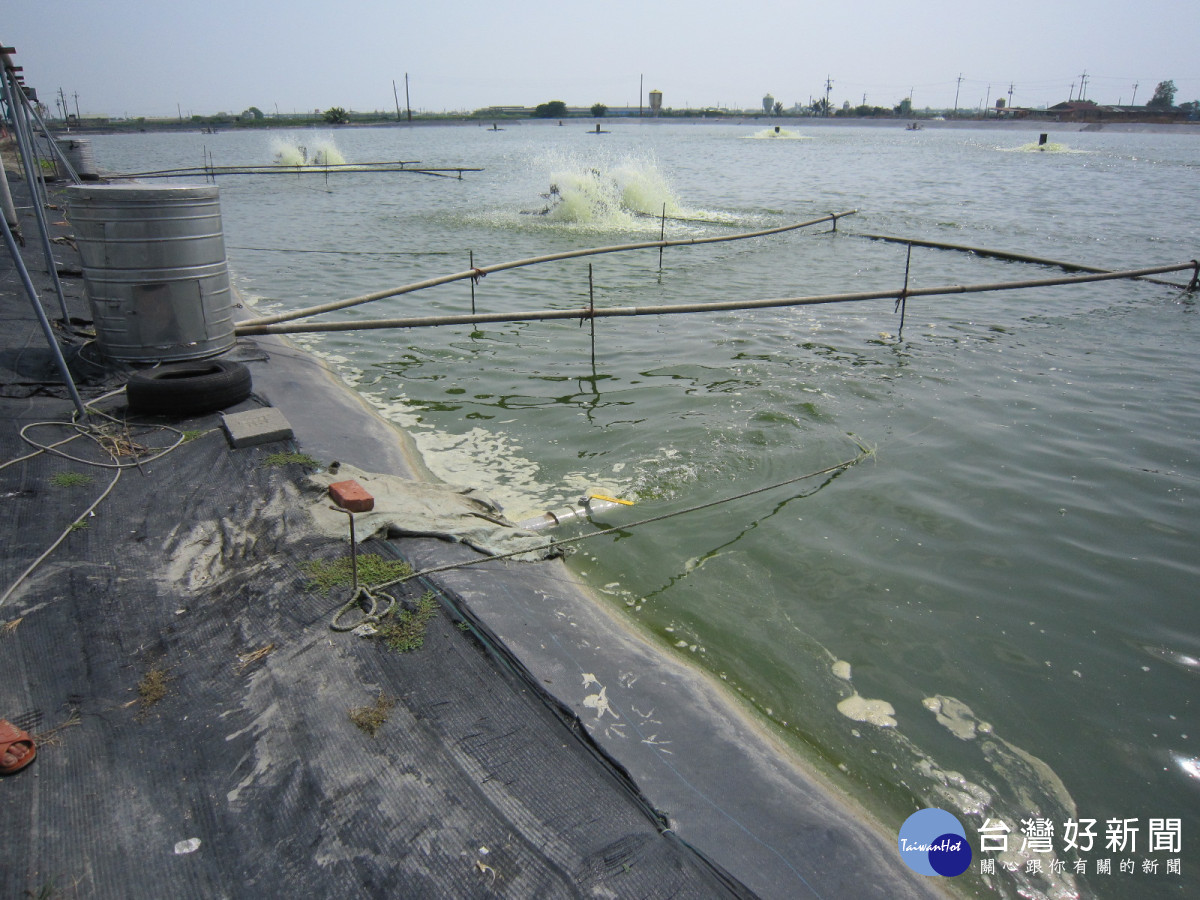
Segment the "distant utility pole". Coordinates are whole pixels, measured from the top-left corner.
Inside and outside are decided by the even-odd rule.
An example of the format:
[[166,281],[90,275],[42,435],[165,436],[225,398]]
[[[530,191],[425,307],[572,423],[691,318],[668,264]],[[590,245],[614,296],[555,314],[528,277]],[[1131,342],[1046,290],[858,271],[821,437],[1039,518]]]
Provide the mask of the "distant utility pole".
[[644,74],[639,75],[639,117],[642,117],[643,113],[644,80]]
[[832,86],[832,81],[828,74],[825,84],[825,101],[824,116],[828,117],[830,114],[830,94]]
[[956,94],[954,106],[954,112],[957,113],[959,100],[959,96],[961,85],[963,78],[961,72],[957,79]]
[[1132,87],[1133,87],[1133,97],[1131,101],[1131,105],[1136,105],[1136,93],[1140,83],[1134,83]]
[[77,120],[82,121],[79,110],[78,99],[79,96],[77,92],[74,92],[73,96],[75,103],[76,112]]
[[405,73],[406,97],[406,109],[408,122],[411,123],[412,119],[412,113],[409,89],[409,83],[408,72]]
[[989,83],[987,90],[987,94],[984,106],[984,117],[987,117],[988,110],[990,106],[990,96],[991,86]]
[[1008,92],[1008,106],[1011,110],[1012,104],[1012,97],[1014,88],[1014,84],[1010,82],[1010,86]]
[[397,122],[401,122],[401,114],[398,102],[398,95],[396,82],[393,78],[393,89],[396,112],[396,118]]
[[1082,101],[1086,99],[1086,84],[1088,77],[1086,70],[1080,75],[1080,87],[1079,100]]

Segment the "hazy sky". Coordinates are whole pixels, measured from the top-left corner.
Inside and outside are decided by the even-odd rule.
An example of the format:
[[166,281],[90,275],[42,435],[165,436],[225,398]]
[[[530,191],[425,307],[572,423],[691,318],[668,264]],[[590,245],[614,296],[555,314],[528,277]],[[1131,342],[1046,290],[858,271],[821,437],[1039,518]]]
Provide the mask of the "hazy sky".
[[1149,100],[1158,81],[1174,79],[1178,102],[1200,99],[1200,3],[1195,0],[1089,0],[1007,0],[1000,2],[929,0],[910,5],[872,0],[821,2],[666,0],[522,0],[427,0],[421,4],[379,0],[290,0],[280,3],[233,0],[8,0],[0,17],[0,42],[17,49],[16,61],[55,115],[54,97],[60,86],[86,114],[166,116],[240,111],[255,105],[268,114],[341,106],[355,110],[394,109],[393,78],[404,106],[404,75],[408,72],[413,109],[435,111],[471,110],[491,105],[532,105],[558,98],[573,106],[638,105],[640,76],[646,91],[662,90],[664,106],[758,107],[767,91],[787,106],[823,95],[826,76],[832,79],[831,101],[893,106],[911,93],[915,107],[951,107],[976,107],[1012,92],[1013,105],[1044,106],[1079,94],[1081,73],[1087,72],[1086,97],[1101,103],[1132,102]]

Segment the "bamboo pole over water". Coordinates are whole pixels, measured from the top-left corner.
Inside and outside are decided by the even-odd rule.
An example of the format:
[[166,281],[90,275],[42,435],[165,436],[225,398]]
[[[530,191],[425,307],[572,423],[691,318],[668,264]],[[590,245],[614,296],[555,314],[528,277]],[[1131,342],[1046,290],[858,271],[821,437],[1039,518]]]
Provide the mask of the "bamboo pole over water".
[[[325,169],[351,169],[360,167],[407,166],[419,165],[419,160],[391,160],[360,163],[316,164],[295,165],[283,163],[209,166],[205,170],[224,171],[286,171],[290,173],[309,171],[321,171]],[[198,171],[197,167],[179,167],[168,169],[154,170],[109,176],[116,178],[129,178],[194,174]]]
[[988,292],[1138,278],[1150,275],[1189,270],[1200,274],[1200,263],[1194,260],[1184,263],[1131,270],[1032,280],[878,291],[745,301],[728,301],[707,303],[597,309],[547,309],[522,312],[418,317],[293,325],[261,324],[261,320],[253,320],[234,327],[237,335],[306,333],[426,327],[548,320],[671,315],[774,308],[942,295]]
[[204,168],[158,173],[123,174],[110,176],[115,179],[131,178],[142,179],[189,177],[202,174],[207,177],[241,175],[292,175],[315,174],[343,174],[409,173],[439,177],[452,177],[451,172],[461,180],[462,173],[484,171],[480,168],[460,167],[409,167],[393,164],[388,167],[355,165],[335,166],[311,165],[304,166],[228,167],[209,166]]
[[[238,329],[267,325],[291,321],[420,290],[469,278],[476,281],[490,273],[547,262],[616,252],[676,246],[688,246],[745,239],[782,233],[820,223],[832,221],[835,226],[838,218],[855,214],[857,209],[831,214],[809,221],[752,232],[703,238],[681,239],[666,241],[654,241],[568,251],[470,269],[466,271],[438,277],[369,294],[284,313],[249,319],[239,324]],[[269,333],[238,330],[238,333]]]
[[[1060,268],[1068,272],[1073,271],[1104,273],[1114,270],[1005,251],[929,240],[905,238],[893,236],[853,232],[845,232],[852,236],[878,241],[905,244],[913,246],[970,253],[979,256]],[[1156,284],[1185,289],[1187,285],[1147,278],[1146,280]]]

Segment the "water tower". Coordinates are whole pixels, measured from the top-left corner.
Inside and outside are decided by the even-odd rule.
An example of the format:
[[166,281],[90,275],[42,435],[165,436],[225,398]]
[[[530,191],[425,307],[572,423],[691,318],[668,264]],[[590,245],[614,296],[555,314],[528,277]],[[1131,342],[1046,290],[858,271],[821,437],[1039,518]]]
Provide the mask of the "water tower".
[[765,115],[771,115],[774,109],[775,99],[771,94],[767,93],[762,100],[762,107]]
[[653,115],[657,117],[661,111],[662,103],[662,92],[658,90],[652,90],[649,94],[650,107]]

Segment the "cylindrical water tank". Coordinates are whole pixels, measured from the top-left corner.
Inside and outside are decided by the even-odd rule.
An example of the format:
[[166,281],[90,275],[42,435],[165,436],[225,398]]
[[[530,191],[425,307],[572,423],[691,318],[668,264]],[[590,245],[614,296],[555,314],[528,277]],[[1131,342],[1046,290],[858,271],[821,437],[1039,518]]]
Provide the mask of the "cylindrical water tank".
[[97,184],[68,187],[69,219],[73,225],[81,257],[85,286],[92,310],[99,350],[110,359],[135,362],[165,362],[204,358],[231,348],[235,340],[231,296],[221,221],[218,188],[214,185]]
[[97,180],[99,176],[95,163],[90,139],[74,138],[61,138],[56,141],[59,148],[77,174],[84,180]]

